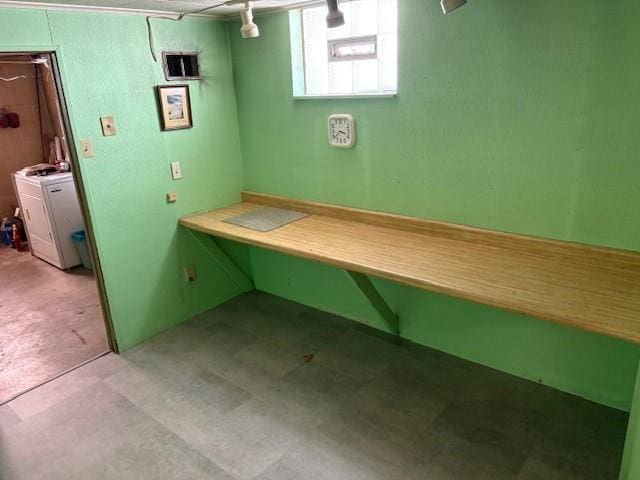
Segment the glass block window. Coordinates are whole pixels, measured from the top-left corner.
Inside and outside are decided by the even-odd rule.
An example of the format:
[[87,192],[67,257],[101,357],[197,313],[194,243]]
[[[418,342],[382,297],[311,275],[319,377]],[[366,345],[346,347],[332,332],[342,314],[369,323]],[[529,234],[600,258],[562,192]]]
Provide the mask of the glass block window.
[[[397,89],[398,40],[397,27],[397,0],[354,0],[338,4],[345,17],[345,25],[331,29],[327,28],[325,19],[327,12],[327,5],[305,8],[291,14],[292,38],[292,51],[294,66],[294,93],[311,96],[395,94]],[[296,79],[300,85],[295,89]]]

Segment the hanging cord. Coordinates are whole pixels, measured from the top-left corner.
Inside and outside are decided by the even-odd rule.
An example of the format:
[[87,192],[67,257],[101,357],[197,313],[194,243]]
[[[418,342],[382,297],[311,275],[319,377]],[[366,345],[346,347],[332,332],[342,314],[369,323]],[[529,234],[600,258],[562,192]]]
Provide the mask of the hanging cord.
[[[32,56],[30,61],[22,60],[4,60],[0,59],[0,64],[12,64],[27,65],[31,64],[33,65],[42,64],[47,61],[41,57]],[[39,75],[36,70],[35,76],[19,75],[11,77],[0,77],[0,81],[9,82],[15,81],[21,79],[30,79],[37,78]]]
[[203,13],[212,9],[235,3],[240,3],[236,0],[228,0],[198,10],[180,13],[175,16],[158,15],[152,16],[146,16],[146,20],[148,33],[148,39],[150,51],[153,61],[158,62],[155,50],[153,31],[151,21],[151,19],[162,19],[174,21],[180,21],[187,15],[193,15]]
[[17,75],[19,76],[9,77],[0,77],[0,81],[8,82],[12,82],[21,79],[33,79],[38,77],[40,75],[31,76],[21,75]]

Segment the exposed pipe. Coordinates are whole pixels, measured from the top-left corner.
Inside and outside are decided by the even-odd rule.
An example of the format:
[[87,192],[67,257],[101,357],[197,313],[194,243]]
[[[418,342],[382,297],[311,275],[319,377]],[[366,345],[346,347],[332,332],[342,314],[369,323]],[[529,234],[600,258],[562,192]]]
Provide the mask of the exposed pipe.
[[212,9],[233,3],[237,0],[226,0],[228,1],[219,2],[215,4],[193,11],[179,13],[174,16],[162,15],[151,15],[146,17],[147,28],[148,32],[148,40],[150,52],[153,60],[157,63],[157,57],[155,50],[153,31],[151,21],[152,18],[162,19],[174,21],[180,21],[187,15],[192,15],[199,14]]

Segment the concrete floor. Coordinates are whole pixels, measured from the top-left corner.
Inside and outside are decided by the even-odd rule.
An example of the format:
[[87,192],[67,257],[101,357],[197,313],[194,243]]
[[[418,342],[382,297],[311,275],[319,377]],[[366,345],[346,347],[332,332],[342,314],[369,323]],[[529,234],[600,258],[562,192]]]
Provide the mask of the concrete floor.
[[25,252],[18,252],[3,245],[0,249],[0,271],[3,277],[0,286],[0,404],[27,389],[37,385],[108,350],[105,327],[100,309],[95,279],[90,271],[78,266],[67,273]]
[[256,292],[236,299],[189,322],[160,335],[121,356],[108,355],[0,407],[0,479],[68,479],[361,480],[392,479],[407,480],[481,479],[500,480],[616,479],[623,446],[627,414],[412,344],[396,345],[387,338],[341,318]]

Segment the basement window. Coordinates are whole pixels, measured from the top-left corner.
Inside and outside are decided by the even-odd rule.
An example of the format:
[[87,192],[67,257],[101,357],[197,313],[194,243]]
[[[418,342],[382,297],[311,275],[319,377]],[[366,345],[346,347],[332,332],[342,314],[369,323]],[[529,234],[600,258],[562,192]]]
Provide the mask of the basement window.
[[294,97],[376,96],[396,94],[398,65],[397,0],[353,0],[348,2],[340,2],[339,6],[345,16],[345,26],[329,29],[326,24],[327,5],[310,7],[290,12],[291,47]]
[[166,80],[188,80],[201,79],[198,62],[198,57],[196,52],[163,52],[163,61]]

